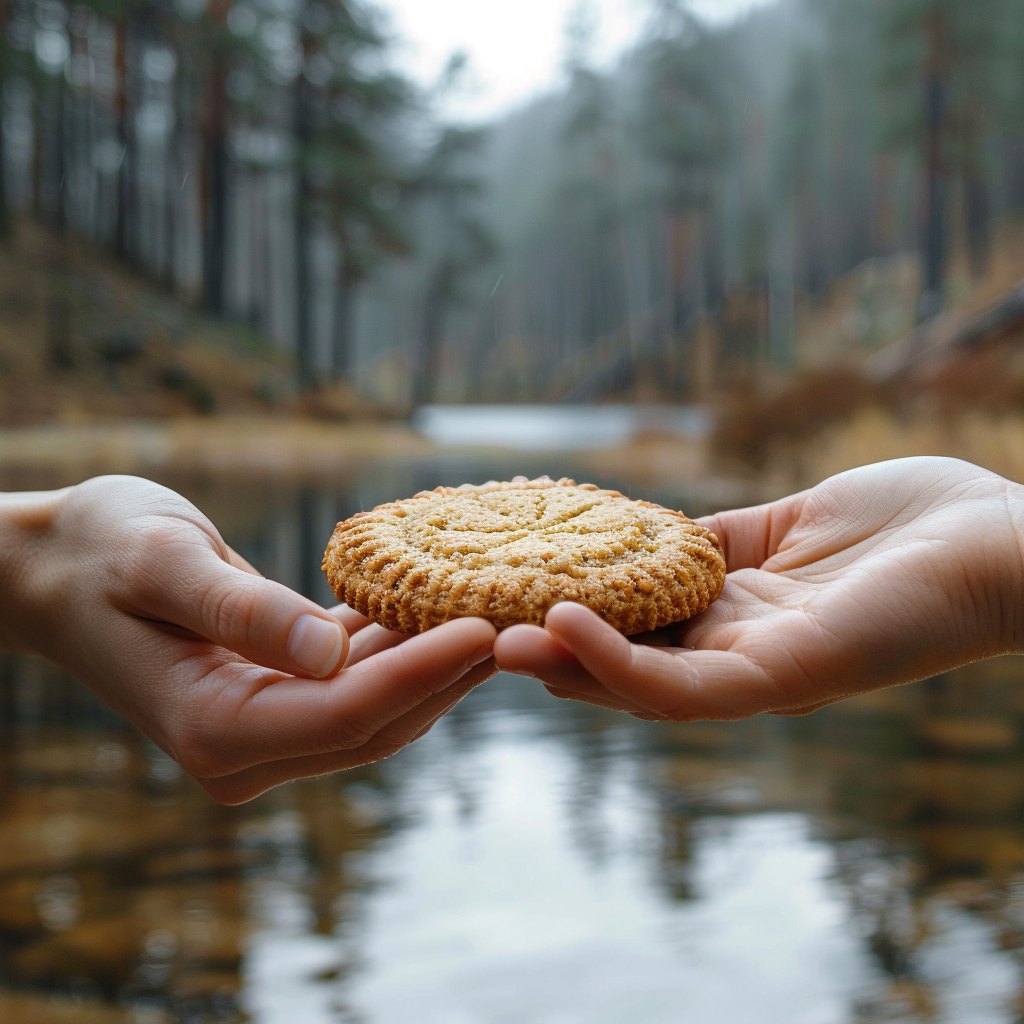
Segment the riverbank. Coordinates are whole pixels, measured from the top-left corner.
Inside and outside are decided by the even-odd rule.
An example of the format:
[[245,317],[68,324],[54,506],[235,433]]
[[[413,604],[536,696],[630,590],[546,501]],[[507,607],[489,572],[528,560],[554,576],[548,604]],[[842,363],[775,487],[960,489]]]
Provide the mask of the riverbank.
[[725,473],[714,468],[705,438],[687,438],[651,433],[639,434],[615,445],[579,451],[568,445],[541,451],[491,444],[444,444],[432,442],[403,422],[365,422],[336,423],[297,418],[216,416],[157,420],[124,420],[96,423],[56,423],[43,426],[0,428],[0,490],[58,486],[105,473],[136,474],[169,481],[195,476],[252,483],[330,486],[371,465],[436,465],[425,474],[426,482],[451,476],[440,468],[443,463],[459,462],[466,480],[476,482],[486,462],[488,475],[498,466],[504,476],[572,473],[598,482],[619,481],[637,496],[683,495],[698,508],[720,508],[767,500],[781,493],[764,475]]
[[433,446],[405,425],[386,423],[335,423],[289,418],[226,416],[222,417],[192,417],[158,420],[128,420],[74,424],[64,423],[0,429],[0,471],[13,472],[39,471],[79,477],[103,473],[194,472],[300,477],[319,474],[336,475],[355,461],[376,458],[415,457],[431,453]]
[[329,485],[370,464],[425,464],[455,460],[465,465],[466,479],[475,479],[480,459],[502,467],[507,475],[559,473],[569,459],[575,472],[596,481],[624,480],[639,494],[680,493],[694,495],[699,506],[724,507],[769,500],[814,484],[838,472],[871,462],[916,455],[940,455],[966,459],[1015,480],[1024,481],[1024,412],[966,409],[954,414],[920,405],[907,412],[866,405],[805,435],[770,439],[756,463],[721,450],[717,436],[684,436],[646,431],[606,446],[575,451],[571,443],[539,451],[508,444],[436,443],[401,421],[332,422],[298,417],[228,416],[53,423],[43,426],[0,428],[0,487],[53,486],[107,473],[126,473],[163,478],[193,476]]
[[886,410],[866,409],[854,415],[847,423],[829,428],[794,454],[793,476],[803,480],[818,481],[843,470],[867,463],[916,455],[938,455],[959,458],[980,465],[1012,480],[1024,483],[1024,413],[986,413],[974,410],[954,417],[924,417],[907,419]]

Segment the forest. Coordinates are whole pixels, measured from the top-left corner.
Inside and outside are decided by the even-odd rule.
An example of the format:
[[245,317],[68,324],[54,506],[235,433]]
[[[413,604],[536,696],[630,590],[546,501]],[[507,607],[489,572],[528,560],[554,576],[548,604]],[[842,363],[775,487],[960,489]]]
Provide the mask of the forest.
[[[877,348],[937,314],[990,272],[994,251],[1024,211],[1024,0],[777,0],[722,28],[704,25],[681,0],[652,0],[638,9],[640,40],[610,69],[594,62],[595,11],[581,0],[565,27],[563,86],[485,125],[444,116],[471,71],[459,53],[428,89],[402,76],[388,20],[369,2],[345,0],[4,0],[3,97],[0,230],[9,235],[30,220],[58,237],[74,237],[199,310],[253,327],[293,362],[296,389],[317,389],[340,381],[382,407],[401,408],[437,401],[594,401],[626,392],[697,402],[763,374],[778,374]],[[856,275],[860,295],[832,330],[815,313],[848,275]],[[48,350],[55,372],[68,360],[57,329]]]

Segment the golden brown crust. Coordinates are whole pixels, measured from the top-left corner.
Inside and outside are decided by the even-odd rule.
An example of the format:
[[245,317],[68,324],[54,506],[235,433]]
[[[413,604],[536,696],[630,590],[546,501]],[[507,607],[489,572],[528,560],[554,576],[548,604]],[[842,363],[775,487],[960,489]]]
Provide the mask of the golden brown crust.
[[542,624],[548,608],[560,601],[576,601],[589,607],[626,636],[685,620],[703,611],[720,595],[727,571],[718,538],[680,513],[588,484],[517,477],[514,481],[438,488],[361,513],[336,526],[322,563],[336,598],[389,629],[419,633],[455,618],[477,616],[490,620],[498,630],[517,623]]

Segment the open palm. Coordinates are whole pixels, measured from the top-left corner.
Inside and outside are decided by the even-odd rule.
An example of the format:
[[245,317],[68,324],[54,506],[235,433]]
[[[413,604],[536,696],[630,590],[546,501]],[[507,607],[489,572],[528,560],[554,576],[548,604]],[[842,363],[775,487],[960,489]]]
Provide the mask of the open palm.
[[836,476],[805,492],[768,505],[721,514],[701,521],[722,540],[730,572],[722,596],[705,614],[690,622],[628,641],[583,607],[565,604],[551,609],[544,629],[518,625],[500,635],[494,647],[499,668],[540,677],[553,693],[660,720],[733,719],[763,712],[802,714],[865,690],[912,681],[969,661],[1017,649],[1022,625],[1024,488],[968,464],[949,459],[915,458],[869,466]]

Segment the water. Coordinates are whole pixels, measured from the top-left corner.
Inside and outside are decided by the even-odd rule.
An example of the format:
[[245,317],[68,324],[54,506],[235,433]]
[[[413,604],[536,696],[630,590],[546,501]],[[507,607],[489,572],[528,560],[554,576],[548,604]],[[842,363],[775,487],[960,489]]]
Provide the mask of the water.
[[548,405],[424,406],[417,410],[412,425],[437,445],[479,445],[539,451],[577,451],[606,448],[627,443],[642,434],[661,434],[695,440],[705,439],[712,427],[711,412],[704,407],[671,405]]
[[[1024,665],[1014,658],[987,663],[924,684],[869,696],[799,720],[764,718],[736,724],[654,725],[550,698],[535,682],[502,676],[478,691],[415,746],[376,766],[280,788],[241,808],[218,808],[169,761],[75,683],[40,662],[3,661],[0,772],[0,1021],[153,1024],[251,1021],[257,1024],[842,1024],[1014,1024],[1022,1019],[1024,979]],[[335,517],[423,486],[508,475],[508,465],[437,461],[355,473],[328,491],[209,480],[171,481],[211,514],[233,544],[271,575],[323,597],[315,563]],[[523,471],[571,472],[572,465],[529,465]]]

